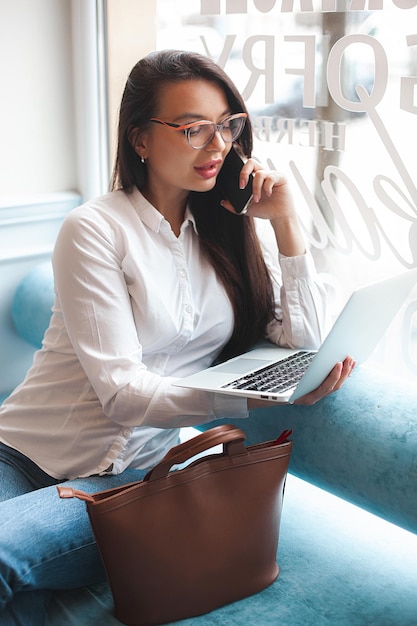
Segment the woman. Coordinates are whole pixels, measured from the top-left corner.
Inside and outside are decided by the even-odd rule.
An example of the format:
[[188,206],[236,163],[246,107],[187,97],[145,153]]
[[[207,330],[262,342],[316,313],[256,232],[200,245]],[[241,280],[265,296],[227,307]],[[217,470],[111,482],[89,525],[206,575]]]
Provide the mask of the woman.
[[[55,485],[71,479],[81,489],[92,492],[137,480],[178,441],[179,428],[228,417],[247,417],[249,409],[272,404],[173,387],[174,380],[244,350],[262,338],[293,347],[315,346],[322,340],[325,295],[307,251],[285,179],[251,159],[251,128],[243,100],[227,76],[211,60],[193,53],[167,51],[150,54],[132,69],[121,101],[118,148],[111,192],[70,212],[61,228],[53,256],[56,296],[51,322],[25,381],[2,406],[0,416],[0,623],[43,624],[48,589],[77,587],[105,579],[83,503],[58,500]],[[217,194],[216,177],[233,143],[247,159],[241,171],[241,187],[253,176],[254,199],[246,215],[237,215],[232,206]],[[301,400],[308,405],[340,387],[355,365],[352,358],[338,364],[319,388]],[[257,237],[254,218],[273,233],[273,247]]]

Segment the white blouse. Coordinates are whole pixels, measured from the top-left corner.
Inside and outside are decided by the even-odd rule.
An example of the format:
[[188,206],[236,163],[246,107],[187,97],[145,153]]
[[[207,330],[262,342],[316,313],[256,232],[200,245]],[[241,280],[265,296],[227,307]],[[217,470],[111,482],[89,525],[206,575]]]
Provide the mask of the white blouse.
[[[228,297],[202,252],[192,215],[188,211],[178,239],[160,213],[137,190],[128,195],[121,191],[111,192],[69,212],[58,235],[53,257],[56,296],[51,321],[40,350],[35,353],[34,362],[24,381],[3,404],[0,410],[0,440],[29,457],[51,476],[61,479],[120,472],[127,467],[147,468],[158,462],[170,447],[178,442],[179,428],[227,417],[248,417],[247,402],[230,396],[184,389],[172,385],[173,380],[209,366],[227,343],[233,328],[233,313]],[[276,287],[277,319],[266,328],[266,336],[278,344],[299,347],[316,346],[321,342],[325,319],[325,292],[318,278],[310,255],[290,258],[279,256],[274,237],[261,236],[261,242]],[[262,220],[262,229],[268,232],[269,222]]]

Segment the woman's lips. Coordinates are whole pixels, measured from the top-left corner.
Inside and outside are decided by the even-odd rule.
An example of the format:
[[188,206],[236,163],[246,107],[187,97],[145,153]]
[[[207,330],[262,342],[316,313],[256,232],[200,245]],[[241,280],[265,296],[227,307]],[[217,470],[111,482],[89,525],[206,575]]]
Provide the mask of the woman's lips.
[[195,166],[194,169],[202,178],[209,179],[217,175],[218,171],[218,165],[222,163],[221,159],[217,160],[213,160],[204,164],[200,166]]

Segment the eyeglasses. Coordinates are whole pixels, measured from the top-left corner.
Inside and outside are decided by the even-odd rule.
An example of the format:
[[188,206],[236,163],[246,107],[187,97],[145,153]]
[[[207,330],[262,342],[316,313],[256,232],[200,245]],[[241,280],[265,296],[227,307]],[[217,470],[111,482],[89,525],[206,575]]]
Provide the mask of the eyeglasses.
[[183,125],[163,121],[157,118],[151,118],[151,122],[161,124],[174,130],[183,131],[190,146],[195,149],[201,149],[207,146],[213,139],[216,132],[220,132],[223,141],[227,143],[231,143],[237,139],[243,130],[247,117],[247,113],[240,113],[229,116],[219,124],[203,120]]

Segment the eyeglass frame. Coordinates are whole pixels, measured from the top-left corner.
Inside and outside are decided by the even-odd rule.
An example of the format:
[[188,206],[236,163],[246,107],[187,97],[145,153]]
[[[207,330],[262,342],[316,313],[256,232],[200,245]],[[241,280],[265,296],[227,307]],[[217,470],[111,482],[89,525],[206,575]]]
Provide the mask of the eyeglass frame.
[[[205,148],[213,139],[216,132],[219,132],[222,138],[225,143],[232,143],[223,137],[222,131],[225,123],[232,119],[243,119],[245,122],[248,117],[248,114],[243,112],[228,116],[219,124],[217,124],[208,120],[201,120],[196,122],[192,122],[184,125],[164,121],[154,117],[149,120],[152,122],[157,123],[177,131],[184,131],[187,141],[191,148],[196,149],[196,150]],[[207,142],[200,146],[194,146],[191,144],[188,131],[196,126],[200,126],[203,125],[211,125],[213,129],[213,134]],[[239,134],[233,141],[237,140],[244,128],[244,123]]]

